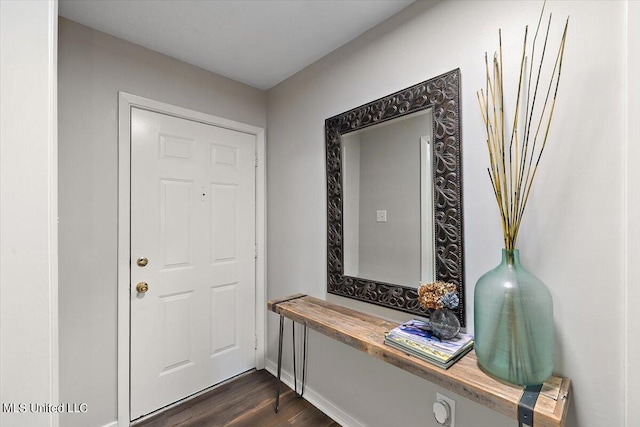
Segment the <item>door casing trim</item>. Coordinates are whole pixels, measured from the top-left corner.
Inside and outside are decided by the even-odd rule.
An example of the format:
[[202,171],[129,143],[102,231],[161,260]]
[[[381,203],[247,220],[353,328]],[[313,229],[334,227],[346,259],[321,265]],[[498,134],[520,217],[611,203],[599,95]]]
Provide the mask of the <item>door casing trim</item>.
[[257,344],[255,359],[256,369],[264,369],[266,348],[266,209],[266,157],[265,132],[262,128],[203,113],[119,91],[118,104],[118,253],[117,346],[117,414],[119,427],[128,427],[130,423],[130,247],[130,223],[131,139],[130,135],[131,117],[131,108],[136,107],[185,119],[255,135],[256,139],[257,166],[256,173],[256,243],[257,247],[256,268],[256,322],[255,329]]

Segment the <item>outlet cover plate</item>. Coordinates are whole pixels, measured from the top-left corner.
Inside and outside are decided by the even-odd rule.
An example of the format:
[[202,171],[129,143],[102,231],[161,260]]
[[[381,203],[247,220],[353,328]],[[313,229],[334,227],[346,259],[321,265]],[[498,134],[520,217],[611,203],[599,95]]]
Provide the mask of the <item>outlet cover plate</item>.
[[450,408],[450,420],[448,426],[449,427],[455,427],[455,400],[444,395],[440,393],[436,393],[436,401],[441,400],[447,402]]

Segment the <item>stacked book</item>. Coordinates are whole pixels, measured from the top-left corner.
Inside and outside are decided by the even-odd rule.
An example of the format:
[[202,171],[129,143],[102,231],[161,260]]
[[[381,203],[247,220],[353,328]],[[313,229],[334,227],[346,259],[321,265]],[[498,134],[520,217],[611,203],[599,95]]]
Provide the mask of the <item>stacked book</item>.
[[385,344],[438,366],[444,369],[448,368],[473,348],[473,336],[464,333],[460,333],[454,338],[450,340],[441,340],[431,333],[429,322],[415,319],[404,323],[387,333],[385,337]]

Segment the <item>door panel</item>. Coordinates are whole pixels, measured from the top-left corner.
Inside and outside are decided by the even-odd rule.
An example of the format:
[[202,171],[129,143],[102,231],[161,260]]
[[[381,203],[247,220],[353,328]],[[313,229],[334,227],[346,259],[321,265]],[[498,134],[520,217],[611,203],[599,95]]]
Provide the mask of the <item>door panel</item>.
[[224,324],[225,319],[236,319],[238,316],[237,305],[238,307],[238,283],[232,283],[230,284],[212,287],[210,295],[211,299],[211,345],[210,354],[213,356],[224,351],[237,348],[237,330],[234,328],[223,328],[219,326]]
[[191,201],[193,190],[193,181],[186,181],[163,179],[160,182],[160,238],[165,268],[191,265],[191,237],[190,229],[194,218],[193,205]]
[[236,260],[236,234],[237,230],[236,219],[238,215],[238,204],[237,197],[238,190],[236,185],[222,184],[213,183],[210,190],[212,203],[211,210],[211,229],[212,231],[210,240],[211,244],[212,263],[229,262]]
[[[255,363],[255,136],[140,109],[132,108],[131,120],[131,420],[138,418],[254,367]],[[138,282],[148,282],[148,292],[136,292]],[[141,268],[135,261],[145,256],[149,263]]]
[[163,351],[164,357],[163,369],[160,375],[166,374],[179,368],[194,364],[190,359],[190,341],[189,324],[190,298],[194,292],[189,291],[184,293],[170,296],[160,297],[163,304],[163,317],[160,321],[163,323],[164,335]]

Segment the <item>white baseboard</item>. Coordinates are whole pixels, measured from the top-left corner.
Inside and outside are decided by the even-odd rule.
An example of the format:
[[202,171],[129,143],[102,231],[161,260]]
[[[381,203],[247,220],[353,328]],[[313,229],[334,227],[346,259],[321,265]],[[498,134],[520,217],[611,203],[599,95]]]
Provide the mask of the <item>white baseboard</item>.
[[[335,405],[328,399],[324,396],[314,391],[311,387],[305,386],[304,399],[309,402],[343,427],[367,427],[367,426],[347,413],[343,410]],[[294,387],[292,374],[283,369],[281,373],[281,381],[293,389]],[[277,364],[269,359],[266,359],[265,369],[277,377]]]
[[118,427],[118,421],[115,421],[104,425],[103,427]]

